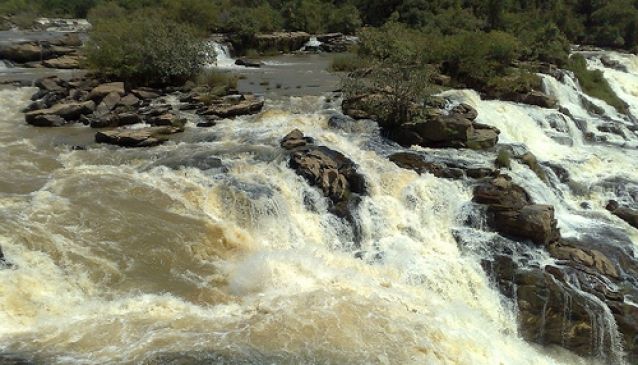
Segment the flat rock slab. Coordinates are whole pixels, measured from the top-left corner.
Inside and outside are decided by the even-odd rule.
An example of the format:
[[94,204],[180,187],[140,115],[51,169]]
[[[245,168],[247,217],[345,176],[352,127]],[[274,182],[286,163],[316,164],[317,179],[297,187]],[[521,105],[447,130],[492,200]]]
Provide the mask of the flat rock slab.
[[183,129],[172,127],[148,127],[150,128],[136,129],[120,129],[96,132],[95,141],[98,143],[102,143],[115,145],[123,147],[129,147],[133,148],[142,147],[150,147],[160,145],[168,140],[168,135],[178,133],[183,131]]
[[208,110],[201,114],[208,115],[215,115],[221,118],[226,118],[238,116],[242,115],[246,115],[258,113],[262,109],[264,105],[264,100],[244,100],[234,104],[227,103],[215,105],[211,105]]

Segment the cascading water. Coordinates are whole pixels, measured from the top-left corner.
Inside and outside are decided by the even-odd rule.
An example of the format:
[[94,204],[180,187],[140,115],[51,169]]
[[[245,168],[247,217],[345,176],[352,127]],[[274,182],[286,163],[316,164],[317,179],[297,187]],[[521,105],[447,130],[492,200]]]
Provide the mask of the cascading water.
[[209,42],[215,54],[215,59],[209,63],[209,67],[213,67],[225,69],[231,68],[235,68],[235,60],[231,56],[230,50],[228,46],[222,43],[216,42]]
[[[19,109],[27,104],[34,88],[0,90],[0,155],[0,170],[12,172],[0,177],[0,245],[12,267],[0,271],[0,352],[14,353],[50,364],[135,363],[166,363],[183,355],[207,363],[434,364],[591,364],[563,349],[532,346],[517,335],[516,308],[502,298],[480,266],[488,248],[481,242],[494,238],[496,233],[465,227],[468,215],[480,216],[471,205],[472,188],[463,182],[440,179],[399,168],[385,156],[403,149],[382,139],[374,122],[358,121],[339,129],[329,125],[328,118],[338,107],[322,96],[270,100],[261,115],[221,121],[211,130],[190,128],[178,141],[150,149],[129,150],[92,146],[86,150],[71,150],[68,145],[88,142],[93,137],[82,126],[40,131],[24,124]],[[554,205],[564,237],[595,233],[602,227],[618,227],[637,243],[637,231],[602,209],[609,198],[619,198],[602,183],[618,176],[638,182],[637,150],[626,147],[637,138],[585,145],[585,133],[594,131],[601,118],[622,119],[604,107],[605,116],[591,115],[579,102],[584,96],[570,80],[561,82],[547,76],[544,85],[558,98],[566,113],[499,101],[483,101],[472,91],[447,92],[446,97],[472,104],[479,112],[479,121],[500,128],[503,143],[524,145],[543,161],[559,164],[573,177],[571,186],[557,181],[552,189],[526,167],[515,162],[510,175],[538,201]],[[362,233],[356,243],[346,222],[329,213],[324,196],[289,168],[278,141],[294,128],[355,160],[368,183],[369,196],[364,197],[354,214]],[[618,337],[609,313],[592,306],[602,343]],[[433,154],[491,164],[485,155],[472,151],[426,150]],[[207,168],[201,157],[219,156],[224,166]],[[554,260],[539,250],[531,260],[541,266]],[[457,232],[465,232],[470,249],[457,245]],[[613,346],[606,359],[621,359],[621,350]],[[584,195],[578,186],[590,188]]]

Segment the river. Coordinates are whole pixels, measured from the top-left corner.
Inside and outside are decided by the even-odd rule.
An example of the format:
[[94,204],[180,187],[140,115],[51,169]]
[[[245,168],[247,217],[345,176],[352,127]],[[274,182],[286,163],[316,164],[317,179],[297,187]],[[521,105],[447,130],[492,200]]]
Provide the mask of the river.
[[[515,309],[504,300],[481,268],[483,242],[497,234],[465,228],[465,218],[471,209],[472,187],[467,182],[442,179],[401,169],[386,158],[391,153],[405,150],[381,137],[373,121],[357,121],[338,129],[328,123],[329,116],[340,111],[339,99],[327,91],[289,96],[275,89],[296,91],[295,83],[273,88],[261,115],[221,121],[212,129],[187,128],[185,133],[164,146],[141,149],[121,149],[92,144],[93,133],[84,125],[44,130],[26,125],[22,112],[36,88],[4,87],[0,92],[0,246],[12,266],[0,270],[0,351],[44,364],[533,364],[592,364],[599,360],[585,360],[558,347],[542,347],[525,342],[518,334]],[[627,129],[625,137],[599,132],[607,141],[588,144],[584,133],[612,119],[629,127],[633,122],[602,104],[605,116],[592,115],[581,104],[582,94],[569,75],[562,82],[544,75],[545,87],[570,114],[507,102],[482,100],[471,90],[447,91],[446,97],[473,105],[479,112],[478,121],[501,129],[501,143],[524,145],[541,160],[560,165],[570,173],[572,187],[558,182],[549,187],[521,163],[514,162],[510,175],[540,203],[554,204],[563,236],[601,235],[611,230],[637,245],[638,231],[603,209],[609,198],[636,205],[638,182],[638,137]],[[287,166],[287,157],[278,144],[281,138],[295,128],[354,160],[369,184],[369,196],[364,197],[355,214],[362,233],[357,241],[345,222],[329,213],[323,195]],[[638,109],[638,58],[613,53],[629,70],[623,74],[595,63],[633,111]],[[483,152],[416,148],[412,150],[489,165],[493,164]],[[616,178],[627,182],[623,191],[607,187]],[[457,234],[468,236],[473,247],[458,245]],[[221,158],[223,167],[205,165],[209,157]],[[539,253],[538,262],[553,261]]]

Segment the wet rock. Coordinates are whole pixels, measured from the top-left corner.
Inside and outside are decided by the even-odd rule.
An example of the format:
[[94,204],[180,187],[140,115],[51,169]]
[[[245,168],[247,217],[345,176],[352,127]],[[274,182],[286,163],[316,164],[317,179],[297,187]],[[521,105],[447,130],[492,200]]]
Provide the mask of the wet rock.
[[514,184],[508,176],[502,175],[480,185],[474,189],[474,202],[486,205],[488,214],[487,221],[489,226],[503,235],[524,239],[528,239],[536,243],[545,245],[560,239],[560,233],[557,227],[557,222],[554,216],[554,210],[553,206],[533,204],[529,195],[523,188]]
[[323,146],[315,146],[311,138],[305,137],[301,131],[294,130],[282,139],[281,146],[291,153],[289,167],[295,170],[297,174],[303,177],[312,185],[321,189],[325,196],[333,202],[333,213],[343,218],[351,218],[350,207],[353,202],[354,194],[365,195],[367,190],[365,179],[357,170],[356,164],[339,152]]
[[38,127],[59,127],[69,123],[65,119],[57,115],[47,114],[37,115],[31,119],[30,118],[29,124]]
[[401,168],[413,170],[420,174],[430,173],[439,178],[462,179],[465,175],[463,170],[458,168],[450,168],[444,165],[426,161],[422,156],[412,153],[397,153],[390,156],[389,159]]
[[212,127],[216,125],[216,122],[214,121],[203,121],[205,122],[200,122],[196,124],[197,127],[202,128],[207,128]]
[[171,126],[179,128],[183,128],[187,122],[185,118],[180,118],[172,113],[166,113],[161,115],[152,117],[148,119],[148,123],[155,126]]
[[548,247],[549,253],[554,257],[561,260],[568,260],[594,269],[602,274],[616,279],[620,278],[620,273],[612,258],[608,257],[601,251],[584,247],[576,242],[564,240],[552,243]]
[[90,91],[89,98],[95,101],[100,101],[110,93],[117,93],[120,97],[125,95],[124,82],[113,82],[111,83],[107,83],[97,86]]
[[134,129],[120,129],[96,132],[95,138],[96,142],[115,145],[123,147],[129,147],[133,148],[142,147],[150,147],[160,145],[168,140],[168,135],[178,133],[183,131],[183,129],[172,127],[148,127],[150,128]]
[[184,155],[171,155],[167,157],[158,159],[153,165],[154,166],[162,165],[175,170],[183,168],[196,168],[202,170],[219,169],[224,167],[222,161],[218,158],[209,153],[211,152],[203,151],[201,152],[197,152]]
[[558,102],[556,98],[538,91],[532,91],[526,94],[519,94],[514,97],[515,101],[531,105],[534,105],[545,108],[554,108],[557,106]]
[[149,88],[139,88],[131,91],[134,95],[140,99],[145,100],[150,100],[158,98],[161,94],[158,90],[153,89]]
[[[65,89],[62,85],[62,80],[56,76],[48,77],[36,80],[35,86],[41,89],[44,93],[53,91],[58,92],[56,91],[61,91]],[[38,99],[42,97],[42,96],[35,98]]]
[[478,116],[478,112],[471,106],[467,104],[463,103],[456,106],[450,110],[450,114],[453,114],[472,121],[476,119]]
[[214,115],[223,118],[228,118],[237,116],[254,114],[260,112],[264,105],[264,101],[256,99],[249,98],[235,103],[226,102],[219,104],[209,106],[207,110],[201,114],[206,115]]
[[450,147],[457,148],[484,149],[493,147],[498,141],[498,137],[500,133],[498,129],[484,125],[472,122],[471,120],[455,115],[446,116],[442,115],[422,122],[414,123],[406,123],[389,130],[388,135],[391,139],[404,146],[420,145],[425,147],[444,148]]
[[611,200],[606,207],[606,209],[616,216],[623,220],[632,226],[638,229],[638,210],[628,208],[620,206],[618,202]]
[[620,71],[624,72],[628,72],[627,67],[620,62],[616,60],[611,59],[609,56],[605,55],[599,58],[601,62],[605,67],[614,69]]
[[58,116],[67,121],[76,120],[82,115],[91,114],[95,109],[95,104],[91,100],[86,102],[70,102],[57,104],[47,109],[36,110],[25,113],[25,119],[27,123],[32,124],[37,123],[36,119],[41,116],[46,115],[53,115]]
[[0,365],[35,365],[36,363],[26,357],[22,356],[18,354],[6,353],[0,353]]
[[0,59],[6,59],[17,63],[38,62],[51,57],[53,53],[50,49],[43,47],[35,42],[26,42],[28,43],[13,44],[0,48]]
[[622,128],[619,124],[609,123],[608,123],[601,125],[597,126],[597,129],[602,132],[606,133],[615,134],[620,136],[624,138],[626,138],[626,136]]
[[137,124],[143,122],[142,118],[136,113],[111,113],[94,118],[89,118],[88,122],[92,128],[112,128],[129,125]]
[[235,65],[247,67],[252,68],[259,68],[263,65],[260,61],[247,59],[248,58],[240,58],[235,61]]
[[55,46],[68,47],[80,47],[84,44],[83,43],[78,33],[67,33],[62,36],[62,37],[52,40],[50,43]]

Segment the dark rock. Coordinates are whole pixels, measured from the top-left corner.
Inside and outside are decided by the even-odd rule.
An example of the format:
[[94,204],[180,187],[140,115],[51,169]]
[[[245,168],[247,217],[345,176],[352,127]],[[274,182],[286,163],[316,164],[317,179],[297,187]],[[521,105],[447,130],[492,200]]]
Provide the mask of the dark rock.
[[624,72],[628,72],[627,67],[618,61],[612,59],[606,55],[603,55],[600,59],[601,62],[605,67],[614,69],[620,71]]
[[18,63],[39,62],[52,56],[53,52],[48,48],[42,46],[35,42],[28,42],[24,43],[14,44],[0,48],[0,59],[6,59]]
[[478,116],[478,112],[472,106],[463,103],[457,106],[456,106],[452,109],[451,109],[450,113],[472,121],[476,119]]
[[111,92],[104,97],[101,102],[97,107],[96,114],[100,115],[105,114],[109,112],[114,109],[116,105],[120,102],[121,96],[116,92]]
[[95,137],[96,143],[102,143],[111,144],[123,147],[150,147],[160,145],[168,140],[168,135],[178,133],[183,131],[183,129],[172,127],[148,127],[150,128],[136,129],[121,129],[97,132]]
[[65,119],[57,115],[49,114],[44,114],[40,115],[37,115],[29,120],[28,123],[34,126],[39,127],[59,127],[64,125],[68,123]]
[[55,115],[61,117],[67,121],[76,120],[82,115],[93,113],[96,104],[91,101],[86,102],[72,102],[57,104],[47,109],[36,110],[25,113],[25,120],[30,124],[36,123],[35,121],[36,117],[44,115]]
[[638,210],[624,207],[621,207],[618,202],[611,200],[606,207],[607,211],[608,210],[613,214],[626,222],[632,226],[638,229]]
[[128,125],[138,124],[143,122],[142,118],[136,113],[110,113],[89,120],[90,126],[93,128],[113,128]]
[[216,125],[216,122],[214,121],[207,121],[203,122],[200,122],[195,125],[198,127],[203,128],[207,128],[212,127]]
[[533,91],[524,94],[514,93],[510,95],[506,95],[501,98],[526,104],[533,105],[545,108],[556,108],[558,103],[557,99],[554,97],[543,93],[539,91]]
[[148,123],[155,126],[171,126],[179,128],[183,128],[186,123],[186,119],[180,118],[174,114],[170,113],[166,113],[158,116],[154,116],[148,119]]
[[135,96],[143,100],[151,100],[159,97],[161,94],[158,90],[147,88],[139,88],[131,91]]
[[214,105],[209,106],[207,110],[201,114],[208,115],[215,115],[221,118],[227,118],[239,116],[244,115],[254,114],[260,112],[264,105],[264,101],[256,99],[248,99],[235,103],[225,103]]
[[451,168],[441,164],[426,161],[422,156],[412,153],[407,153],[404,152],[391,155],[389,159],[401,168],[413,170],[420,174],[426,173],[430,173],[439,178],[462,179],[465,175],[462,169],[456,168]]
[[161,165],[176,170],[183,168],[196,168],[202,170],[219,169],[224,167],[222,161],[208,152],[204,151],[205,152],[198,152],[185,155],[177,154],[179,155],[170,155],[167,157],[158,159],[153,165],[156,166]]
[[263,65],[260,61],[247,59],[245,58],[240,58],[235,61],[235,65],[247,67],[252,68],[259,68]]
[[[35,85],[37,87],[45,91],[60,91],[65,89],[64,87],[60,85],[60,81],[59,77],[55,76],[51,76],[36,80]],[[38,99],[43,96],[35,98]]]
[[602,125],[597,126],[597,129],[602,132],[619,135],[620,136],[624,138],[626,138],[626,136],[621,126],[617,124],[611,123],[607,123]]
[[488,205],[488,225],[498,232],[504,235],[530,240],[538,244],[547,244],[560,239],[560,233],[557,227],[557,222],[554,217],[554,211],[553,206],[533,204],[530,197],[524,189],[517,185],[513,184],[508,176],[500,176],[478,186],[474,190],[474,202]]

